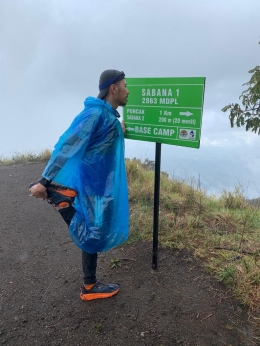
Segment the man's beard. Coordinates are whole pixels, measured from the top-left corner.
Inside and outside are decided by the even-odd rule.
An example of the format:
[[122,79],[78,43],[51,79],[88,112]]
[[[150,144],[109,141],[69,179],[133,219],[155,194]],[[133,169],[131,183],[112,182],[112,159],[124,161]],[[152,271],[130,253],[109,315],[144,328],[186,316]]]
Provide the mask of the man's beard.
[[127,98],[125,101],[121,101],[119,105],[120,106],[124,107],[125,105],[126,107],[127,102]]

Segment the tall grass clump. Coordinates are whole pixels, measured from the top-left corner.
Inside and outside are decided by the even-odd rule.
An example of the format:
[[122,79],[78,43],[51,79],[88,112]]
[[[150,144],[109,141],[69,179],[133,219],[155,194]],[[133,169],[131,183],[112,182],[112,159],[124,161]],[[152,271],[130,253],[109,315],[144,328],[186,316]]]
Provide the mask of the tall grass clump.
[[7,165],[20,164],[24,164],[37,163],[46,162],[50,159],[51,151],[47,149],[44,150],[38,153],[34,153],[30,152],[24,153],[15,152],[10,158],[0,157],[0,165]]
[[[207,195],[206,191],[201,188],[200,180],[187,182],[180,180],[170,179],[167,173],[161,172],[160,185],[159,239],[160,246],[175,248],[179,250],[185,248],[193,252],[194,256],[202,261],[207,269],[220,281],[226,284],[240,301],[250,307],[250,311],[260,311],[260,213],[259,204],[250,202],[246,199],[240,186],[236,187],[233,192],[223,191],[219,197]],[[139,159],[127,160],[127,169],[129,188],[130,214],[130,239],[152,240],[153,230],[154,176],[154,165],[148,161],[142,163]]]

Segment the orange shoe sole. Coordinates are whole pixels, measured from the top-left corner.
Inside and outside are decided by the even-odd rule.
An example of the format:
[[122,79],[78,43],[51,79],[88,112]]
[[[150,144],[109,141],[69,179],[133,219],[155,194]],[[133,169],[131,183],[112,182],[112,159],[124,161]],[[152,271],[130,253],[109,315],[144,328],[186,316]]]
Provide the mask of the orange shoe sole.
[[117,290],[111,293],[98,293],[82,294],[81,292],[80,297],[83,301],[88,301],[92,300],[105,298],[109,298],[117,294],[119,290],[119,287]]

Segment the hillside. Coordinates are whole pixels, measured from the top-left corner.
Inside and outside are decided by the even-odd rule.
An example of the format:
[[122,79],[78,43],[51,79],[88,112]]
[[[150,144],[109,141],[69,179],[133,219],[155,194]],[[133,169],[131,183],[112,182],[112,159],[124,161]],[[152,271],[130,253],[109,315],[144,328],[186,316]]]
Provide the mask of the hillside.
[[[120,293],[111,299],[88,302],[81,302],[78,295],[81,283],[80,252],[69,239],[66,227],[55,210],[47,202],[28,197],[27,185],[39,177],[45,164],[0,166],[0,190],[5,199],[1,201],[0,248],[1,284],[1,307],[0,340],[3,345],[85,345],[90,342],[94,345],[128,346],[139,345],[193,345],[258,345],[255,321],[252,314],[258,307],[248,305],[249,309],[244,307],[234,298],[236,281],[229,282],[231,277],[229,264],[234,266],[234,272],[245,262],[251,271],[250,259],[254,258],[258,266],[258,257],[244,253],[252,251],[257,244],[249,244],[249,233],[252,237],[254,228],[252,224],[249,232],[245,232],[241,243],[241,235],[226,225],[232,226],[227,212],[216,206],[220,201],[208,202],[201,191],[197,191],[181,182],[171,182],[163,173],[161,184],[161,204],[159,238],[160,242],[158,268],[155,272],[151,267],[152,245],[151,241],[152,229],[153,172],[142,167],[139,162],[130,161],[128,165],[129,197],[131,208],[131,235],[129,241],[121,247],[99,256],[98,276],[101,281],[119,282]],[[218,241],[215,245],[206,233],[206,227]],[[232,250],[213,250],[216,244],[220,247],[237,247]],[[209,260],[218,261],[217,253],[223,259],[212,266]],[[243,202],[236,196],[236,208]],[[243,258],[235,261],[231,258],[235,255]],[[233,208],[233,217],[239,217]],[[231,242],[230,230],[235,240]],[[235,203],[229,196],[231,204]],[[223,243],[222,237],[228,242]]]

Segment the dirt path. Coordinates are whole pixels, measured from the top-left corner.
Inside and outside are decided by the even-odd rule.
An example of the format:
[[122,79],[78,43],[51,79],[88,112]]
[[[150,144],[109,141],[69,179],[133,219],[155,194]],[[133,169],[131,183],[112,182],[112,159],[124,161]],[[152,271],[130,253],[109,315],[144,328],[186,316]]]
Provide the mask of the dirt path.
[[[159,249],[158,271],[151,270],[152,243],[142,243],[120,247],[99,257],[98,276],[100,281],[120,283],[120,293],[111,299],[83,302],[79,298],[79,288],[81,284],[81,253],[70,240],[65,224],[60,218],[58,213],[46,202],[29,197],[27,185],[38,178],[44,168],[44,164],[24,165],[0,167],[1,218],[0,231],[0,260],[1,276],[0,309],[0,344],[10,346],[53,345],[72,346],[95,345],[110,346],[129,346],[142,345],[171,346],[180,345],[201,346],[226,345],[230,346],[257,345],[252,325],[247,322],[247,313],[234,300],[230,299],[224,287],[204,273],[199,264],[188,253]],[[119,266],[113,269],[110,264],[115,264],[119,261]]]

